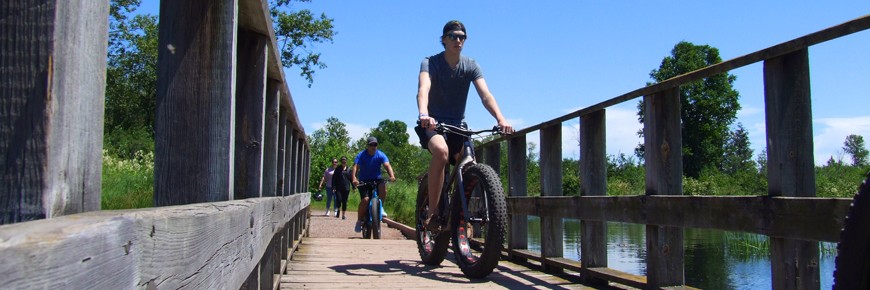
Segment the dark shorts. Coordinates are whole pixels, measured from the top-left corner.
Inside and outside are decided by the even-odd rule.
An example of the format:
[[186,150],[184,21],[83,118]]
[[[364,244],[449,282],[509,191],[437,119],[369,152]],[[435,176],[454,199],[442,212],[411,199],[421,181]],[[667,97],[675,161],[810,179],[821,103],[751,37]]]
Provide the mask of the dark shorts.
[[[465,137],[457,134],[447,133],[445,137],[448,148],[448,154],[451,164],[455,163],[453,156],[461,151],[463,146]],[[428,143],[433,136],[438,134],[433,130],[429,130],[418,125],[414,129],[419,138],[420,142],[422,148],[428,150]],[[461,127],[466,129],[465,123]]]
[[383,184],[385,181],[381,178],[373,180],[361,181],[360,182],[361,185],[357,187],[358,190],[360,194],[361,200],[363,200],[367,197],[371,197],[373,193],[374,187],[370,185],[362,185],[362,183],[369,181],[375,181],[377,185]]

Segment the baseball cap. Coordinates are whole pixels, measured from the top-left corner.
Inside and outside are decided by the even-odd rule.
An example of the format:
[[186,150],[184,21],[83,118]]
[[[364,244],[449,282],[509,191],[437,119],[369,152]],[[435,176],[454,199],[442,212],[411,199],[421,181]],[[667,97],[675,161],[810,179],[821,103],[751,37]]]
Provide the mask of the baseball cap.
[[374,137],[369,137],[368,140],[367,144],[375,143],[377,144],[378,142],[376,138]]

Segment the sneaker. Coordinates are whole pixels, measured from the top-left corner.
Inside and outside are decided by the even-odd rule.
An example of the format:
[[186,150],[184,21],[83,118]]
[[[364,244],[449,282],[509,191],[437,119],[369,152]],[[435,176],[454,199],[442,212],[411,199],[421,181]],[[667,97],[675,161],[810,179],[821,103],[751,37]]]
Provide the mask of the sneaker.
[[383,208],[382,206],[381,210],[381,214],[383,217],[387,217],[388,216],[384,209]]
[[329,216],[330,215],[330,211],[328,210],[327,210],[324,216]]
[[362,232],[361,231],[361,221],[357,221],[355,225],[354,231],[358,233]]
[[338,218],[340,215],[340,211],[336,210],[335,213],[335,218]]
[[441,224],[440,219],[438,216],[434,215],[430,215],[424,223],[424,227],[425,226],[427,230],[432,231],[436,231],[436,232],[441,230]]
[[342,220],[346,220],[346,216],[344,216],[343,215]]

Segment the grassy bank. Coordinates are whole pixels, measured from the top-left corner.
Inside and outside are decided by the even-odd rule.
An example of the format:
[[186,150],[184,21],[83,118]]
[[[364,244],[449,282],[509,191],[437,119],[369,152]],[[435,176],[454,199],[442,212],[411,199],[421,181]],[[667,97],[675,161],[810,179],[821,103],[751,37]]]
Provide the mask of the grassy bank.
[[143,208],[151,207],[153,203],[154,161],[153,153],[144,153],[141,151],[135,152],[133,159],[124,159],[116,157],[110,155],[107,150],[103,150],[102,157],[103,162],[102,167],[102,183],[101,210],[109,210]]

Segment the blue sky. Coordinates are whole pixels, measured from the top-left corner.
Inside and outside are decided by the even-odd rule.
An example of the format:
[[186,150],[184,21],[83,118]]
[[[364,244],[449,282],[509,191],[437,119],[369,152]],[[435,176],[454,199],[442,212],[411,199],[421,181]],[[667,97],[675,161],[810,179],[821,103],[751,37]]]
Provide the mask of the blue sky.
[[[485,79],[506,118],[517,128],[529,127],[640,88],[650,79],[649,74],[678,42],[685,40],[698,45],[706,44],[718,48],[723,61],[740,56],[869,14],[870,1],[503,1],[344,1],[314,0],[310,3],[293,3],[293,10],[307,9],[334,19],[336,35],[333,43],[316,44],[313,48],[329,68],[318,70],[311,89],[296,67],[285,69],[288,85],[307,134],[311,134],[332,115],[345,123],[354,141],[384,119],[400,120],[412,126],[417,118],[416,89],[420,63],[424,57],[436,54],[443,50],[438,41],[444,23],[453,19],[462,21],[467,27],[468,40],[462,54],[474,58],[481,65]],[[842,152],[843,142],[848,134],[862,134],[870,143],[870,114],[865,103],[870,97],[870,32],[864,31],[813,46],[809,50],[816,164],[823,164],[830,156],[850,161]],[[757,155],[765,145],[762,64],[758,63],[731,71],[737,78],[734,87],[741,95],[738,119],[750,132],[751,146]],[[635,133],[641,126],[636,120],[636,99],[608,108],[607,113],[607,153],[631,153],[640,140]],[[496,123],[484,108],[475,92],[471,90],[466,117],[471,128],[488,128]],[[577,158],[578,120],[563,122],[563,156]],[[157,14],[160,1],[144,0],[138,12]],[[539,134],[528,135],[528,141],[539,143]],[[411,132],[411,143],[417,143],[417,137]]]

